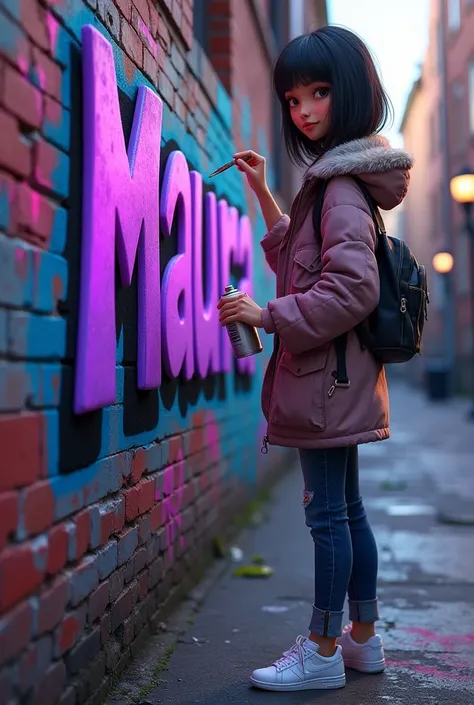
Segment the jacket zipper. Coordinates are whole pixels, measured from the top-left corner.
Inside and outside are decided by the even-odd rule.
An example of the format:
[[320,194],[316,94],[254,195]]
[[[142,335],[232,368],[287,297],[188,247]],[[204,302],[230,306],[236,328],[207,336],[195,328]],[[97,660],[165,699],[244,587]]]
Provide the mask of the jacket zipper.
[[[295,228],[296,218],[303,194],[306,187],[306,182],[302,185],[294,211],[294,214],[290,224],[290,230],[288,236],[288,252],[285,263],[283,286],[283,296],[286,296],[286,283],[289,260],[289,256],[291,251],[290,246]],[[261,454],[268,454],[268,422],[267,425],[267,432],[262,441]],[[274,372],[276,372],[277,366],[277,362],[279,351],[279,337],[275,332],[276,340],[274,349],[275,361],[275,368]],[[271,411],[274,385],[274,376],[273,378],[268,410],[269,416]]]

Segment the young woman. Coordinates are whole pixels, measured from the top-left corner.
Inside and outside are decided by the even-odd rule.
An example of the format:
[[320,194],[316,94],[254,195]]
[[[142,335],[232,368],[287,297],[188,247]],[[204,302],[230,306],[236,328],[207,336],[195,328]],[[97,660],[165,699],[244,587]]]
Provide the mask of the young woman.
[[[345,666],[369,673],[384,671],[385,661],[382,641],[374,626],[379,617],[377,594],[378,551],[359,491],[358,468],[358,444],[389,438],[389,400],[384,370],[367,349],[362,349],[354,328],[378,306],[379,276],[375,255],[376,233],[368,204],[355,175],[379,207],[388,210],[400,204],[406,194],[412,160],[404,151],[392,148],[378,133],[389,117],[390,105],[367,47],[354,33],[338,27],[328,26],[293,40],[282,52],[274,68],[274,84],[281,104],[284,135],[288,152],[296,164],[307,166],[301,189],[294,202],[289,217],[281,213],[266,184],[264,158],[250,150],[233,155],[258,198],[268,231],[261,243],[269,265],[276,275],[277,296],[262,309],[246,295],[218,304],[221,325],[241,320],[275,335],[275,347],[263,382],[262,405],[269,426],[265,443],[298,448],[304,480],[303,507],[315,546],[315,596],[308,637],[298,636],[295,644],[270,666],[253,671],[250,679],[253,686],[276,691],[336,688],[345,686]],[[350,384],[336,385],[337,355],[333,340],[347,332],[346,363]],[[320,235],[314,232],[312,214],[316,192],[323,181],[327,183],[322,209]],[[350,624],[343,629],[343,606],[348,595]]]

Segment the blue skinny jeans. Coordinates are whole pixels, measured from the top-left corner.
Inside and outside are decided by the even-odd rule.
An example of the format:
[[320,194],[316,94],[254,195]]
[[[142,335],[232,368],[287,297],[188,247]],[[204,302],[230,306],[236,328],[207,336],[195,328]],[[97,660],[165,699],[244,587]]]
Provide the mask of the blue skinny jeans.
[[378,556],[376,542],[365,511],[359,489],[358,446],[326,449],[300,449],[299,453],[304,480],[304,507],[307,525],[310,529],[314,543],[315,571],[315,595],[312,616],[309,629],[317,635],[335,638],[341,635],[344,603],[347,593],[349,605],[349,617],[350,621],[373,622],[379,620],[377,588]]

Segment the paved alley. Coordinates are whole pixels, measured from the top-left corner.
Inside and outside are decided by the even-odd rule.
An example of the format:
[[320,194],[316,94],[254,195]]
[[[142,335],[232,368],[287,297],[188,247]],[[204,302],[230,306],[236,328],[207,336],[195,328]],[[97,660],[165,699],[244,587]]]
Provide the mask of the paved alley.
[[[142,698],[131,699],[130,674],[108,702],[116,705],[134,702],[170,705],[247,705],[282,702],[295,705],[323,702],[334,704],[446,705],[471,705],[474,701],[474,525],[474,474],[474,426],[464,419],[468,403],[456,400],[446,405],[431,405],[422,395],[396,383],[392,390],[392,440],[361,448],[361,488],[378,541],[380,560],[381,633],[385,642],[388,667],[384,675],[369,676],[347,671],[347,687],[339,691],[305,691],[297,693],[272,693],[252,689],[247,681],[251,669],[269,664],[291,646],[299,633],[306,634],[312,603],[312,547],[301,507],[301,480],[298,468],[287,475],[274,492],[272,500],[265,509],[267,519],[257,527],[245,531],[238,541],[246,562],[257,553],[275,570],[271,579],[250,580],[231,576],[236,564],[230,564],[212,586],[198,612],[190,617],[165,670],[161,650],[155,646],[143,654],[141,677],[135,666],[135,696],[139,686]],[[147,664],[155,662],[163,665],[153,687],[147,685]]]

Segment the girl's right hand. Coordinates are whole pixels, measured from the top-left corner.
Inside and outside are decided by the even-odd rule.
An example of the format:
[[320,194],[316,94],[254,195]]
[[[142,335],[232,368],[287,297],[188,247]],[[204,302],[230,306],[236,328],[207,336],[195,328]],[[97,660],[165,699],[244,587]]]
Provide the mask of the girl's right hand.
[[[238,169],[246,174],[248,182],[253,191],[258,195],[264,192],[268,189],[266,181],[266,161],[264,157],[251,150],[246,150],[234,154],[234,158]],[[250,157],[249,161],[243,161],[243,157]]]

